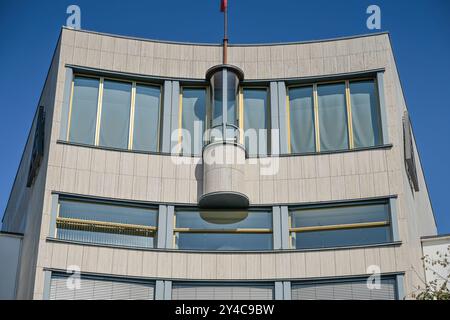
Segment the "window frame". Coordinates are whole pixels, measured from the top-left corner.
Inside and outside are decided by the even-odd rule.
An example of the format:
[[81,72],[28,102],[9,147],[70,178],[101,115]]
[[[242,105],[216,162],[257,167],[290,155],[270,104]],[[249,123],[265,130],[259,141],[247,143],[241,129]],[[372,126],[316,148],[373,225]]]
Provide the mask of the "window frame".
[[[239,142],[245,147],[244,135],[245,129],[245,113],[244,94],[244,90],[248,89],[251,90],[265,90],[267,99],[266,100],[265,108],[267,117],[267,142],[266,140],[267,148],[267,156],[272,153],[271,136],[272,125],[271,112],[271,97],[270,86],[264,85],[246,85],[244,84],[239,86],[238,95],[238,110],[237,114],[238,114],[237,122],[240,133],[240,137]],[[259,145],[257,155],[249,155],[249,157],[260,156]],[[248,151],[245,152],[248,153]]]
[[183,89],[205,89],[205,112],[204,127],[204,131],[202,134],[202,149],[206,144],[205,134],[211,126],[212,116],[211,90],[210,86],[203,84],[185,84],[187,85],[180,84],[179,94],[178,127],[178,136],[179,152],[181,155],[192,156],[201,156],[201,154],[195,154],[190,152],[186,154],[182,148],[182,134],[183,126],[182,128],[183,112]]
[[[71,142],[69,139],[71,127],[74,91],[74,85],[76,77],[90,78],[99,80],[97,100],[97,108],[95,130],[94,142],[93,146],[100,147],[106,149],[116,149],[134,151],[138,152],[142,150],[133,149],[134,124],[136,93],[136,86],[141,85],[159,88],[159,100],[157,126],[157,139],[156,143],[157,149],[153,152],[160,152],[161,128],[162,106],[163,85],[158,83],[152,82],[138,81],[105,76],[100,76],[81,73],[74,73],[71,82],[71,90],[69,104],[68,120],[66,136],[66,141]],[[128,141],[126,149],[100,146],[99,141],[102,111],[103,107],[104,81],[106,80],[131,84],[130,114],[128,119],[129,123]]]
[[[111,228],[117,228],[117,230],[124,230],[141,232],[149,235],[142,235],[138,234],[137,236],[152,237],[156,243],[159,229],[158,227],[159,211],[157,206],[123,203],[104,200],[76,198],[61,196],[58,199],[55,220],[55,227],[53,231],[53,237],[56,239],[60,239],[57,235],[58,229],[74,230],[78,230],[86,232],[102,232],[102,228],[111,230]],[[132,207],[155,210],[156,220],[155,226],[151,226],[130,224],[95,220],[90,220],[60,217],[61,202],[65,201],[69,201],[86,204],[105,205],[127,207]],[[81,229],[73,229],[61,227],[61,225],[72,226],[77,227]],[[78,242],[87,243],[100,244],[96,242],[81,241]],[[108,244],[113,246],[130,247],[126,245],[120,245]],[[122,233],[131,236],[136,236],[136,234],[126,233]],[[89,230],[89,227],[94,228],[98,228],[98,230]],[[109,232],[115,234],[119,234],[121,233]],[[132,247],[135,248],[143,248],[141,247]],[[156,248],[155,244],[152,248]]]
[[[227,252],[244,251],[269,251],[273,250],[273,235],[274,231],[273,224],[273,219],[271,222],[273,227],[269,228],[246,228],[224,229],[213,229],[177,227],[176,223],[177,215],[177,211],[187,211],[191,212],[212,211],[222,212],[239,211],[243,210],[234,210],[226,209],[222,210],[218,209],[208,210],[203,210],[196,208],[190,208],[180,207],[175,209],[173,216],[173,248],[177,250],[196,251],[211,251],[208,249],[182,249],[178,248],[176,241],[177,237],[177,233],[188,233],[195,234],[193,233],[214,234],[236,234],[234,235],[243,234],[272,234],[272,249],[264,249],[248,250],[244,249],[236,250],[227,250]],[[271,209],[261,208],[252,208],[247,210],[247,212],[267,212],[272,216],[273,214]]]
[[[374,242],[373,244],[391,243],[394,238],[393,222],[392,221],[393,218],[391,204],[388,199],[381,199],[379,200],[372,200],[351,202],[333,203],[321,205],[314,204],[305,206],[301,206],[289,207],[288,222],[289,244],[290,249],[297,250],[313,250],[334,248],[347,247],[349,245],[342,245],[321,247],[307,248],[309,249],[296,248],[295,243],[295,237],[296,233],[307,232],[344,230],[383,227],[389,227],[390,237],[391,235],[391,241],[385,242]],[[383,220],[372,222],[366,222],[343,224],[325,225],[321,226],[295,227],[292,226],[293,212],[305,209],[315,209],[334,208],[345,207],[378,205],[383,204],[387,206],[387,220]],[[361,244],[355,244],[355,246],[359,246]],[[361,246],[366,246],[369,244],[365,244]]]
[[[301,279],[291,280],[291,294],[294,289],[299,286],[307,284],[308,285],[315,286],[313,285],[327,284],[331,285],[335,284],[350,283],[367,281],[371,275],[348,275],[350,276],[336,277],[329,277],[314,279]],[[386,280],[393,281],[394,289],[394,300],[398,300],[400,295],[398,279],[399,274],[395,273],[383,273],[379,276],[381,281]],[[293,301],[301,301],[297,300],[291,299]]]
[[297,84],[294,84],[286,86],[286,94],[287,134],[288,154],[298,154],[296,153],[292,153],[291,139],[290,99],[289,90],[301,87],[308,87],[312,86],[313,92],[314,127],[315,145],[315,152],[311,153],[321,153],[320,138],[319,105],[318,100],[318,86],[330,84],[345,84],[345,99],[347,122],[347,133],[349,146],[347,149],[339,150],[331,150],[329,152],[351,150],[357,150],[362,148],[355,148],[354,143],[353,123],[351,99],[351,95],[350,84],[354,82],[373,81],[375,96],[378,110],[380,115],[379,123],[380,125],[380,136],[382,136],[383,127],[381,121],[381,106],[378,85],[378,81],[376,76],[370,76],[366,77],[360,77],[349,79],[330,80]]

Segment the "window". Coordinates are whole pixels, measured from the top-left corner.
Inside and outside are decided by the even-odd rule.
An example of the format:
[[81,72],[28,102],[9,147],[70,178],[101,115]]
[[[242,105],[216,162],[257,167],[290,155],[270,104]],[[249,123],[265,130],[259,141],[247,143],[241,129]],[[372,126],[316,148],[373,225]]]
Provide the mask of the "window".
[[158,150],[159,132],[160,99],[161,92],[159,87],[137,84],[136,89],[134,112],[133,118],[134,118],[133,138],[132,149],[142,151],[149,151],[154,152]]
[[376,146],[382,144],[380,117],[378,104],[376,94],[375,83],[372,79],[368,81],[360,81],[350,82],[351,108],[352,121],[353,139],[355,148]]
[[273,285],[262,283],[248,283],[244,284],[224,283],[204,283],[182,282],[178,283],[174,282],[172,286],[172,299],[175,300],[272,300],[274,297],[274,290]]
[[64,199],[59,201],[59,211],[56,223],[57,228],[56,237],[60,239],[93,243],[105,244],[136,247],[145,247],[149,248],[154,247],[154,242],[156,234],[157,209],[153,209],[145,207],[133,206],[113,205],[104,203],[84,202]]
[[403,117],[403,130],[404,154],[406,170],[409,179],[410,185],[413,191],[419,191],[419,184],[416,166],[413,139],[410,120],[409,115],[406,110]]
[[268,211],[200,211],[178,210],[176,213],[176,221],[174,230],[175,236],[175,247],[179,249],[210,250],[269,250],[273,248],[272,239],[272,214]]
[[68,141],[111,148],[126,149],[153,152],[158,151],[159,141],[160,105],[161,87],[138,83],[131,81],[119,81],[102,78],[94,78],[82,76],[75,76],[73,83],[73,91],[69,115]]
[[129,121],[131,105],[131,84],[121,82],[104,80],[103,91],[100,128],[99,145],[101,146],[125,149],[128,147],[129,128]]
[[40,106],[38,110],[33,141],[33,145],[31,153],[31,157],[30,162],[26,186],[31,187],[38,173],[38,170],[44,155],[45,126],[45,111],[44,106]]
[[320,131],[320,151],[329,151],[347,149],[349,148],[347,121],[347,114],[345,92],[345,83],[339,83],[337,84],[327,84],[317,86],[318,102],[318,114]]
[[182,88],[182,105],[181,120],[182,136],[183,154],[192,155],[201,155],[203,144],[203,135],[205,130],[206,106],[206,88]]
[[288,146],[291,153],[305,153],[327,151],[332,151],[379,146],[383,143],[380,109],[378,98],[378,92],[376,88],[376,81],[372,79],[366,80],[350,80],[338,82],[298,86],[294,86],[288,89],[287,109],[288,113]]
[[52,273],[50,283],[50,300],[154,300],[154,282],[109,277],[105,277],[81,275],[80,280],[80,287],[70,288],[66,285],[70,275],[57,273]]
[[292,290],[291,295],[291,300],[393,300],[397,299],[397,294],[396,277],[385,276],[380,278],[380,288],[378,289],[374,288],[370,289],[367,284],[367,278],[352,278],[344,279],[318,280],[310,280],[299,282],[293,282],[291,286]]
[[392,241],[392,233],[390,225],[390,215],[388,202],[365,203],[350,205],[315,207],[310,207],[291,210],[290,215],[290,228],[291,242],[293,247],[299,249],[307,249],[372,244],[388,242]]
[[269,141],[268,139],[269,121],[268,98],[268,91],[264,88],[244,88],[243,91],[244,124],[243,128],[245,137],[245,146],[249,155],[267,155],[268,151],[268,145]]
[[93,145],[95,140],[95,135],[98,103],[99,79],[82,77],[75,77],[73,83],[72,92],[73,90],[70,113],[68,140],[73,142]]
[[315,141],[315,122],[314,115],[313,92],[313,86],[306,86],[304,87],[300,87],[289,89],[289,117],[290,121],[289,125],[291,134],[290,135],[290,149],[292,153],[304,153],[313,152],[316,150]]

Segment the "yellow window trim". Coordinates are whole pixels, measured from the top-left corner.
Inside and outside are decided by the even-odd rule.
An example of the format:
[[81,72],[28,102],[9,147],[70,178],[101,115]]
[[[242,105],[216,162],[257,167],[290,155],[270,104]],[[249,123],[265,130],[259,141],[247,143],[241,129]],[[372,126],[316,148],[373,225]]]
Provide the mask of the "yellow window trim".
[[158,123],[157,148],[159,151],[160,135],[161,109],[162,97],[162,85],[154,83],[141,81],[135,81],[117,78],[96,76],[79,73],[74,73],[71,85],[71,89],[69,106],[68,125],[66,136],[66,140],[69,141],[69,137],[71,126],[73,104],[74,86],[74,82],[76,77],[90,78],[99,80],[97,103],[97,111],[95,132],[94,145],[99,146],[99,139],[101,120],[104,81],[108,80],[132,84],[131,101],[129,132],[128,150],[133,150],[134,124],[135,109],[136,89],[138,84],[147,86],[158,87],[160,93],[159,97],[158,116]]
[[345,88],[346,104],[347,114],[348,130],[349,148],[352,149],[354,148],[353,130],[352,119],[352,111],[351,100],[349,80],[345,81]]
[[94,145],[97,146],[99,145],[100,125],[101,121],[102,105],[103,94],[104,78],[102,77],[101,76],[100,80],[98,96],[97,113],[96,125],[96,129],[95,140]]
[[389,221],[381,221],[377,222],[370,222],[362,223],[346,224],[334,225],[318,226],[302,227],[298,227],[290,228],[290,232],[308,232],[317,231],[338,230],[345,229],[366,228],[379,227],[383,226],[387,226],[389,225]]
[[318,97],[317,84],[313,84],[313,96],[314,112],[315,130],[316,148],[316,152],[320,152],[321,147],[320,138],[320,129],[319,116],[319,112]]
[[157,228],[153,226],[145,226],[139,225],[118,223],[108,222],[89,220],[70,218],[64,218],[58,217],[56,220],[56,224],[57,228],[77,230],[92,231],[94,232],[97,231],[109,233],[120,233],[120,232],[134,235],[138,234],[143,235],[152,235],[156,232]]
[[210,234],[217,233],[224,233],[231,234],[236,233],[234,234],[245,233],[255,233],[259,234],[264,233],[273,233],[272,229],[264,228],[258,229],[248,228],[226,229],[202,229],[182,228],[174,228],[174,233],[178,232],[183,233],[212,233]]
[[131,96],[130,115],[129,134],[128,149],[131,150],[133,149],[134,131],[135,108],[136,88],[136,82],[132,82]]
[[66,140],[69,141],[69,135],[71,126],[72,108],[73,103],[74,87],[74,83],[75,77],[73,77],[71,84],[71,89],[69,106],[68,123],[68,125],[66,135]]

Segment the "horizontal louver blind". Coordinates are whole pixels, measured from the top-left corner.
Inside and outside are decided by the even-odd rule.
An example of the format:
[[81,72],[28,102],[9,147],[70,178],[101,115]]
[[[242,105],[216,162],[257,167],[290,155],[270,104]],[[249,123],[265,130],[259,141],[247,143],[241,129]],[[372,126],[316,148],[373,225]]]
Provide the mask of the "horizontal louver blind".
[[68,276],[55,274],[57,275],[52,275],[50,289],[50,299],[53,300],[153,300],[154,296],[154,287],[153,283],[130,281],[111,279],[91,278],[81,277],[80,289],[69,289],[67,285]]
[[294,284],[292,284],[292,299],[295,300],[392,300],[396,299],[396,286],[395,279],[381,279],[381,289],[369,289],[367,286],[366,280],[360,280],[336,282],[309,282]]
[[269,285],[232,285],[208,284],[204,285],[188,284],[173,284],[172,295],[172,300],[269,300],[273,299],[273,286]]

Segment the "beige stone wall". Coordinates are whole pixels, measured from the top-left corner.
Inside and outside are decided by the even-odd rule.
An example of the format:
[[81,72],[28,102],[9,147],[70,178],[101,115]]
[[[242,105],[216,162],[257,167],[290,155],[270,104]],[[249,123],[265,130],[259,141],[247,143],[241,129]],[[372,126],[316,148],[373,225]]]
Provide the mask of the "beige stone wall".
[[259,176],[259,164],[247,163],[245,171],[246,188],[252,204],[293,203],[357,199],[379,196],[398,195],[398,217],[401,246],[393,246],[308,252],[288,252],[211,254],[130,250],[65,244],[46,241],[50,223],[51,191],[57,191],[123,199],[183,203],[196,203],[202,187],[202,169],[197,157],[191,164],[175,165],[164,156],[112,151],[58,144],[66,64],[151,76],[203,79],[208,68],[221,62],[221,50],[220,46],[171,44],[109,36],[86,32],[63,29],[60,42],[61,49],[56,82],[56,90],[48,164],[34,293],[34,298],[43,298],[43,269],[47,267],[63,269],[70,264],[80,264],[83,271],[166,278],[225,279],[260,279],[294,278],[364,274],[368,265],[379,264],[383,272],[406,271],[405,292],[410,293],[419,282],[415,273],[424,274],[420,262],[420,235],[436,233],[428,197],[420,168],[421,190],[412,197],[404,171],[401,118],[405,106],[388,36],[384,34],[334,41],[297,44],[258,46],[231,46],[229,53],[229,62],[242,68],[247,79],[270,79],[317,76],[385,68],[385,91],[389,136],[393,148],[331,154],[279,158],[280,171],[274,176]]

